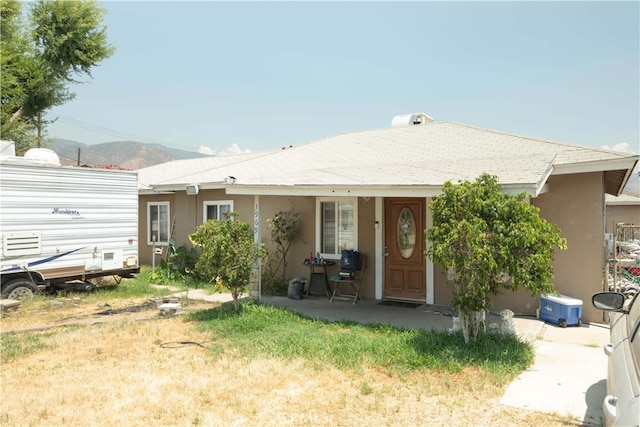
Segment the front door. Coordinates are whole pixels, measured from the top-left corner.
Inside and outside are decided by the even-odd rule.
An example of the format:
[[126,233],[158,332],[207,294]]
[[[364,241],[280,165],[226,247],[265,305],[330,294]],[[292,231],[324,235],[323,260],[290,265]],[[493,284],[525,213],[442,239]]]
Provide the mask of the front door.
[[419,198],[385,198],[385,278],[383,294],[385,298],[426,300],[426,261],[424,253],[425,245],[424,231],[425,227],[425,199]]

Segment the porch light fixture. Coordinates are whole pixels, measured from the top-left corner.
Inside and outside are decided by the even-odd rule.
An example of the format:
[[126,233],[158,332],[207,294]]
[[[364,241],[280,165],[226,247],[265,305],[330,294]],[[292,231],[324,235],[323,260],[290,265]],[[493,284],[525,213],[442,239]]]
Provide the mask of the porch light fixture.
[[188,184],[190,185],[186,185],[186,194],[189,195],[197,195],[199,191],[199,189],[198,185],[194,184]]

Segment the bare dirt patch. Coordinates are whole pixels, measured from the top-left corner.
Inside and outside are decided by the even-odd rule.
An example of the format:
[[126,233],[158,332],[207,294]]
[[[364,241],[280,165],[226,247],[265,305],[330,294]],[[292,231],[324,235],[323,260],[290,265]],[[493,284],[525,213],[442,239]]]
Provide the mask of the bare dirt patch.
[[[129,300],[106,300],[98,298],[94,295],[89,294],[85,297],[64,297],[60,298],[44,297],[24,302],[18,310],[1,313],[0,333],[10,333],[52,329],[57,327],[140,320],[153,318],[159,316],[158,305],[161,298],[140,298]],[[194,310],[205,307],[211,307],[211,304],[200,301],[187,300],[183,298],[180,302],[185,309]]]
[[[490,426],[541,425],[549,426],[572,425],[560,417],[504,407],[498,404],[503,389],[478,380],[482,372],[469,369],[460,374],[415,373],[399,378],[365,367],[357,372],[339,370],[329,365],[321,369],[310,368],[303,359],[290,362],[276,359],[258,358],[250,361],[229,351],[219,354],[209,350],[219,337],[197,331],[195,325],[181,316],[159,317],[156,311],[117,314],[107,323],[91,323],[98,308],[94,305],[84,313],[71,309],[63,317],[75,316],[75,321],[89,322],[80,327],[53,329],[53,346],[12,360],[2,361],[1,377],[3,398],[0,402],[0,424],[45,426],[58,425],[84,426],[95,425],[135,426],[150,425],[254,426],[307,425],[346,426],[483,425]],[[199,308],[195,303],[188,306],[189,310]],[[29,332],[22,335],[46,333]]]

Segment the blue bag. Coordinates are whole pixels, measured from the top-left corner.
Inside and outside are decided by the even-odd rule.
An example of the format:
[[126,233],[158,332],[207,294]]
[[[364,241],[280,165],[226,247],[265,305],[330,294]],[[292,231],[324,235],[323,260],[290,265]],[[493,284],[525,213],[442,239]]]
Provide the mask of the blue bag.
[[341,270],[361,270],[360,256],[359,252],[352,250],[343,250],[341,254]]

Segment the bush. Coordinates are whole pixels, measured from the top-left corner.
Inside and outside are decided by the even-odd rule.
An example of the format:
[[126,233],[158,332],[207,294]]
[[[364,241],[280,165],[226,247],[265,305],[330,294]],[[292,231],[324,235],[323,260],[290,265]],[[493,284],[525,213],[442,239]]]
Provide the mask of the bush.
[[266,257],[266,250],[261,246],[256,245],[253,240],[254,236],[249,224],[235,220],[237,212],[232,212],[227,215],[227,219],[219,220],[210,220],[199,226],[195,233],[191,234],[189,238],[193,244],[202,248],[202,252],[195,265],[195,272],[218,288],[227,288],[231,292],[236,310],[239,308],[239,299],[247,290],[251,276],[253,265],[260,258]]
[[536,295],[556,292],[552,283],[553,273],[552,264],[555,248],[566,249],[566,240],[560,236],[559,228],[540,217],[538,208],[529,203],[524,193],[514,196],[503,193],[496,177],[484,173],[474,182],[465,181],[457,185],[446,182],[441,195],[434,197],[430,207],[433,214],[433,226],[426,231],[427,239],[432,243],[426,254],[446,271],[451,268],[454,278],[449,284],[455,287],[452,306],[458,310],[465,342],[471,337],[476,338],[479,331],[477,312],[488,312],[490,308],[490,296],[522,288]]
[[170,284],[177,282],[186,281],[187,279],[198,280],[197,274],[195,273],[194,269],[198,256],[194,247],[187,249],[186,243],[177,248],[174,239],[170,239],[168,250],[166,259],[161,259],[159,267],[155,271],[150,274],[149,279],[160,284]]

